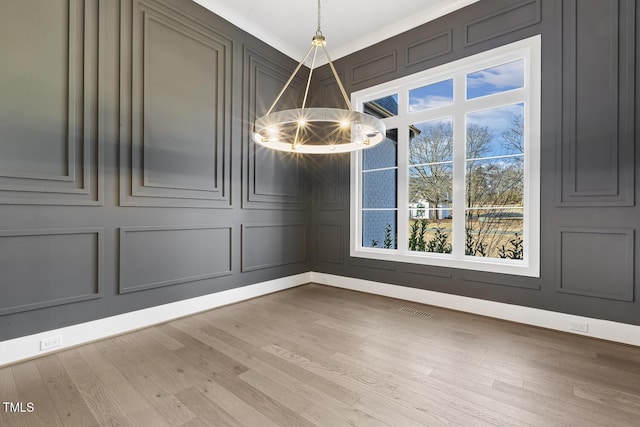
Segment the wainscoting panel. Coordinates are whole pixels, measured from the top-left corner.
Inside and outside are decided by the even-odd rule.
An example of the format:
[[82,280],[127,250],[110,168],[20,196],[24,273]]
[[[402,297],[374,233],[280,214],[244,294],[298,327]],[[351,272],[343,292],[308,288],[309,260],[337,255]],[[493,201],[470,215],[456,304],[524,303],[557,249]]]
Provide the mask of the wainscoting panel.
[[452,279],[452,274],[450,270],[443,269],[435,267],[429,266],[421,267],[423,266],[416,266],[412,267],[406,268],[405,267],[404,272],[411,275],[416,275],[432,277],[437,278]]
[[307,228],[305,224],[243,224],[242,229],[242,272],[246,272],[297,263],[306,261],[306,240]]
[[230,169],[227,163],[230,157],[231,73],[232,42],[227,38],[179,13],[163,6],[159,2],[135,0],[132,11],[122,10],[122,23],[126,37],[122,40],[121,53],[123,60],[123,101],[132,108],[130,112],[125,108],[122,113],[130,117],[130,127],[123,136],[121,148],[120,204],[128,206],[152,206],[222,208],[230,206]]
[[395,50],[390,52],[382,54],[353,66],[351,74],[351,84],[356,85],[364,83],[368,81],[396,71],[397,69],[397,53]]
[[[346,108],[346,103],[335,78],[332,72],[329,73],[325,76],[320,76],[318,71],[314,70],[312,85],[317,78],[318,86],[317,93],[315,95],[319,100],[318,107],[323,107]],[[344,73],[338,70],[337,73],[342,82],[344,82]],[[314,87],[313,92],[317,92]],[[314,95],[314,93],[309,94]]]
[[[0,111],[0,204],[83,205],[98,205],[102,203],[102,157],[98,137],[98,113],[97,109],[98,73],[98,2],[87,0],[52,0],[34,5],[30,2],[5,2],[0,18],[0,58],[4,58],[0,72],[0,91],[2,98]],[[29,55],[20,55],[15,52],[29,52]],[[25,21],[38,24],[25,25]]]
[[[243,181],[243,208],[258,209],[302,209],[306,207],[306,198],[302,196],[305,186],[301,161],[298,155],[265,148],[253,142],[252,137],[255,119],[265,114],[288,79],[295,66],[288,70],[266,57],[259,54],[252,48],[244,47],[244,100],[243,108],[245,120],[243,127],[244,154]],[[302,98],[303,80],[297,75],[274,110],[301,107]]]
[[344,263],[343,249],[344,244],[343,224],[319,223],[316,228],[317,243],[316,248],[316,261],[320,262],[342,264]]
[[560,205],[597,206],[632,206],[634,202],[634,149],[635,43],[634,36],[635,2],[623,0],[572,0],[563,3],[563,101],[562,160]]
[[232,274],[231,248],[232,244],[232,226],[167,226],[165,227],[120,227],[120,281],[119,288],[121,293],[125,293],[202,280]]
[[461,278],[464,282],[471,284],[475,283],[478,284],[487,284],[491,285],[511,287],[536,290],[541,290],[540,281],[538,278],[522,277],[516,277],[507,275],[483,273],[479,272],[475,272],[472,274],[463,274]]
[[463,32],[464,41],[463,44],[465,47],[498,37],[541,22],[541,0],[525,0],[508,6],[493,13],[465,24]]
[[630,229],[568,228],[559,229],[557,237],[558,266],[557,279],[557,290],[561,292],[594,297],[626,301],[634,301],[634,230]]
[[398,271],[398,264],[390,261],[373,260],[362,258],[351,258],[350,265],[354,267],[358,267],[366,269],[370,269],[390,271]]
[[411,44],[405,48],[405,67],[409,67],[438,57],[444,55],[452,53],[453,33],[452,29],[448,29],[448,30]]
[[317,210],[339,210],[345,207],[343,190],[345,189],[344,180],[344,170],[349,168],[350,160],[350,154],[344,154],[342,155],[325,155],[316,157],[317,161],[318,178],[323,185],[319,186],[318,190],[315,194]]
[[2,276],[0,283],[0,315],[13,313],[98,298],[102,297],[103,269],[103,228],[89,228],[85,229],[50,229],[0,230],[0,269]]

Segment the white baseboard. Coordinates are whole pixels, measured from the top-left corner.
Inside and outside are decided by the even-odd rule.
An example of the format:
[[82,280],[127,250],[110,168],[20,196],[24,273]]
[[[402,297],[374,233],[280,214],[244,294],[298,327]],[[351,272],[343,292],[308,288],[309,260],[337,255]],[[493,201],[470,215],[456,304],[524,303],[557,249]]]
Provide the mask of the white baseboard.
[[[82,344],[172,320],[173,319],[275,292],[304,284],[311,281],[311,271],[300,274],[286,277],[194,298],[153,307],[84,323],[47,331],[31,335],[0,342],[0,366],[10,364],[54,351]],[[61,345],[46,351],[40,351],[40,342],[53,337],[61,337]]]
[[[555,330],[638,346],[640,346],[640,326],[621,323],[478,299],[359,279],[314,272],[307,272],[300,274],[282,278],[136,311],[0,342],[0,367],[62,349],[113,336],[203,311],[257,297],[311,282],[416,302]],[[40,351],[40,341],[60,336],[62,345],[47,351]],[[588,333],[579,333],[570,329],[571,322],[588,324]]]
[[[500,319],[586,336],[637,346],[640,346],[640,326],[633,325],[598,319],[579,316],[533,308],[425,290],[322,273],[311,272],[312,282],[321,284],[401,299]],[[571,323],[588,324],[588,333],[577,332],[570,329]]]

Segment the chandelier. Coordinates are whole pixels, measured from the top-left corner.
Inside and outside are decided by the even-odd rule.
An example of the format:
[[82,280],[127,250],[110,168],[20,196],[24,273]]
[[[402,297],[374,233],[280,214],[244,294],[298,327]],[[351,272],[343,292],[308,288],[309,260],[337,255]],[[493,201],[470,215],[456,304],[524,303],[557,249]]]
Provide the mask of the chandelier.
[[[345,153],[371,147],[381,142],[384,138],[386,129],[384,124],[376,117],[353,110],[351,103],[325,46],[326,42],[320,28],[321,18],[320,0],[318,0],[316,33],[312,39],[311,47],[295,69],[264,116],[260,117],[255,121],[253,139],[258,144],[272,149],[289,152],[312,154]],[[348,109],[306,107],[308,95],[317,55],[319,50],[323,52]],[[300,108],[274,111],[274,109],[302,66],[312,53],[313,55],[305,90]]]

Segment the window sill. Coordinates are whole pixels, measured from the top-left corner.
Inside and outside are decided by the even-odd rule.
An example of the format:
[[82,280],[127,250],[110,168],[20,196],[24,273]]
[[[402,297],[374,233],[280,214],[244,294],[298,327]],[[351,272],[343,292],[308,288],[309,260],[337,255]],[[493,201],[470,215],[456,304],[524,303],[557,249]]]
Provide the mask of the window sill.
[[506,260],[495,258],[482,258],[469,256],[465,256],[456,258],[449,254],[427,253],[412,252],[400,253],[396,250],[391,249],[373,248],[359,248],[350,250],[350,257],[381,260],[394,262],[398,262],[468,270],[539,278],[540,276],[539,265],[535,265],[528,260]]

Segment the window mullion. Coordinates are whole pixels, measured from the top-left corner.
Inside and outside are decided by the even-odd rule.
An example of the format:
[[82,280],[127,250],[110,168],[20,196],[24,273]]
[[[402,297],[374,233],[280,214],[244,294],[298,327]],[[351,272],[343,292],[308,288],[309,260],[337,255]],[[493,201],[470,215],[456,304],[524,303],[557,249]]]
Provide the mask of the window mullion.
[[362,202],[362,150],[351,153],[350,165],[351,181],[350,221],[350,230],[351,238],[353,242],[352,249],[359,250],[362,248]]
[[464,99],[465,105],[465,111],[469,112],[485,110],[495,108],[503,105],[507,105],[521,103],[526,96],[526,92],[528,88],[524,87],[524,88],[512,90],[487,96],[468,100]]
[[454,145],[453,168],[453,213],[452,228],[453,232],[452,241],[452,254],[454,258],[462,258],[465,254],[465,159],[465,142],[466,134],[465,130],[466,126],[465,113],[466,73],[457,73],[454,77],[454,103],[457,107],[454,112],[453,117],[453,137]]
[[398,138],[397,161],[398,166],[397,181],[397,201],[398,205],[397,216],[397,241],[399,254],[408,252],[408,204],[409,206],[408,195],[409,188],[408,181],[408,155],[409,139],[408,90],[400,90],[398,94]]

